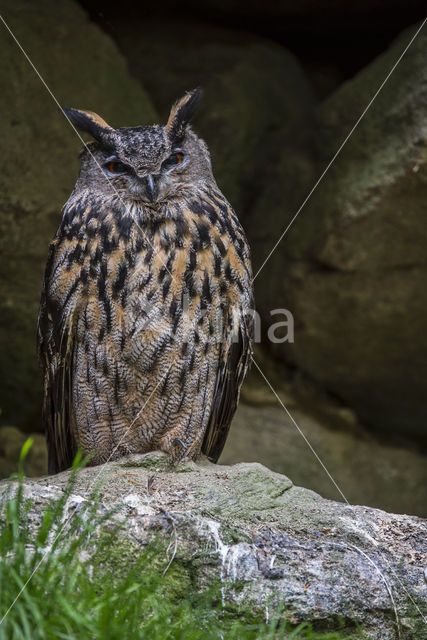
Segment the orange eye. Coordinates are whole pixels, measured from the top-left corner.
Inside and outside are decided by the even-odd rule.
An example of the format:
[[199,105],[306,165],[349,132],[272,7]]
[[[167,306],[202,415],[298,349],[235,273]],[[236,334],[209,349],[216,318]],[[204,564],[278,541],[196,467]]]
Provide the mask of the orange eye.
[[168,168],[182,163],[184,159],[184,155],[181,151],[177,151],[172,154],[165,161],[164,160],[163,167]]
[[110,173],[117,174],[121,173],[125,173],[127,170],[127,166],[124,164],[118,161],[114,160],[108,160],[104,165]]

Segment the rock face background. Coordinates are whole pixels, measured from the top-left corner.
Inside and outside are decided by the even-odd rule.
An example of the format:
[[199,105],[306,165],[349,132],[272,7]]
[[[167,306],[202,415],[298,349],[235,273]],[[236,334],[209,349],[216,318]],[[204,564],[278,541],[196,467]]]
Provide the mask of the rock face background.
[[[0,270],[0,341],[1,417],[4,423],[13,423],[28,431],[40,430],[40,381],[35,352],[36,325],[41,286],[48,246],[60,221],[61,208],[71,192],[78,170],[78,156],[82,143],[58,111],[57,106],[5,28],[2,24],[0,30],[1,61],[0,66],[2,89],[0,96],[0,111],[2,123],[2,153],[0,159],[0,251],[2,256]],[[2,2],[2,14],[61,105],[87,107],[99,104],[105,118],[118,126],[124,121],[135,124],[157,120],[149,97],[139,83],[130,77],[125,61],[110,38],[89,21],[84,11],[75,3],[68,0],[59,4],[44,0],[36,5],[29,2]]]
[[[427,31],[421,33],[383,89],[272,258],[278,277],[270,282],[269,263],[259,275],[258,303],[265,314],[275,300],[284,300],[296,317],[295,344],[276,350],[277,355],[307,374],[354,409],[362,421],[384,432],[405,434],[425,440],[427,371],[427,280],[425,207],[427,200],[427,112],[419,106],[427,100],[427,78],[424,65],[427,48]],[[316,109],[316,130],[314,138],[318,155],[316,166],[320,175],[404,49],[413,33],[409,31],[368,67],[342,86]],[[254,208],[262,218],[273,229],[284,203],[269,191],[262,195]]]
[[[217,180],[237,211],[250,239],[256,272],[405,48],[424,13],[424,4],[418,1],[385,3],[369,0],[342,8],[339,3],[245,3],[188,3],[185,9],[165,0],[161,8],[144,9],[130,2],[103,4],[101,13],[97,2],[6,2],[1,13],[61,104],[97,110],[115,127],[163,120],[172,101],[184,91],[201,83],[206,95],[193,126],[210,145]],[[259,352],[273,384],[305,433],[352,500],[402,512],[425,513],[425,475],[427,359],[427,276],[425,207],[427,178],[426,160],[427,32],[425,26],[272,256],[255,280],[256,298],[266,332],[272,308],[289,308],[295,319],[295,343],[271,345],[265,338]],[[0,421],[1,474],[8,475],[24,433],[40,432],[40,383],[35,353],[35,332],[39,295],[48,244],[59,222],[61,207],[72,188],[78,168],[77,156],[81,144],[4,26],[0,24],[2,90],[0,104],[3,127],[3,152],[0,158],[0,312]],[[323,473],[284,412],[271,406],[271,400],[256,400],[265,382],[254,371],[223,458],[228,462],[257,459],[332,498],[338,497]],[[39,474],[44,454],[42,445],[33,473]]]

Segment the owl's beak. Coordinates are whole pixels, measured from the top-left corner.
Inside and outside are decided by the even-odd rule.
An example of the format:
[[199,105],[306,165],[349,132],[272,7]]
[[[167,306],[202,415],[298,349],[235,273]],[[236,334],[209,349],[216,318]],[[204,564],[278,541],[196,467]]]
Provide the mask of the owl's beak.
[[143,180],[146,194],[151,202],[154,202],[156,198],[157,194],[157,188],[155,180],[152,174],[148,174]]

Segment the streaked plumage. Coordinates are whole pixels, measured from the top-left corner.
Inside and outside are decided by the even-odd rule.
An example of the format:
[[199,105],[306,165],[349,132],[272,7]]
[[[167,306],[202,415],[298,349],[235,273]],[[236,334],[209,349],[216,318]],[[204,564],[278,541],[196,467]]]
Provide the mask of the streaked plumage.
[[[212,175],[207,147],[187,126],[200,95],[197,90],[187,94],[172,109],[167,126],[139,127],[114,130],[94,113],[64,110],[74,124],[91,133],[96,139],[82,155],[82,169],[74,190],[65,206],[62,221],[49,250],[39,317],[39,355],[44,377],[44,416],[49,452],[49,470],[52,474],[70,466],[78,447],[96,464],[131,453],[161,449],[175,460],[198,457],[202,452],[216,462],[224,445],[250,358],[251,336],[252,280],[248,244],[235,214],[219,190]],[[126,174],[102,176],[105,166],[122,169],[122,162],[128,167]],[[115,161],[105,165],[113,153]],[[184,159],[178,162],[177,148]]]

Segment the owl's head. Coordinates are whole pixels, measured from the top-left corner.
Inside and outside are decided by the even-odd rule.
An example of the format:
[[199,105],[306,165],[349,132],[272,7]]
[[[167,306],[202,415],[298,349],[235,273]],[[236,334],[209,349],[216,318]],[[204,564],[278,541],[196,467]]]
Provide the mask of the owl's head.
[[[214,183],[208,149],[204,142],[196,136],[189,126],[189,122],[202,95],[202,90],[198,88],[186,94],[172,106],[166,125],[143,126],[114,129],[94,112],[65,108],[63,112],[73,125],[90,134],[96,140],[83,151],[79,182],[79,187],[89,187],[94,191],[106,191],[109,187],[122,198],[144,202],[152,206],[175,196],[181,197],[199,183]],[[101,180],[100,167],[107,180]]]

